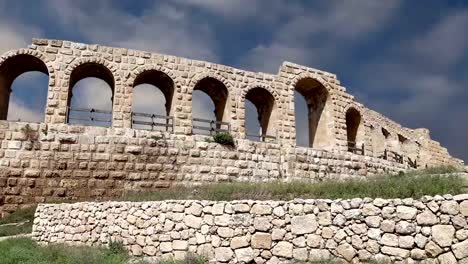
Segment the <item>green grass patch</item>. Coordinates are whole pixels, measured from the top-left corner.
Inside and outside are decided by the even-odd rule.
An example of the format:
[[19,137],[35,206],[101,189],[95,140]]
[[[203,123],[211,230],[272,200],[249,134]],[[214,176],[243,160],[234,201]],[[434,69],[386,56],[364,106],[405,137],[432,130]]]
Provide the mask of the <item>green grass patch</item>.
[[[0,219],[0,237],[31,233],[32,229],[34,214],[37,206],[31,206],[31,207],[20,209],[8,216]],[[10,225],[10,224],[18,223],[18,225]]]
[[[109,249],[102,247],[74,246],[69,246],[61,244],[56,244],[44,246],[40,246],[30,239],[22,238],[0,241],[0,263],[5,264],[15,264],[19,263],[24,264],[125,264],[129,263],[140,264],[150,264],[142,259],[130,259],[130,256],[118,246],[118,250]],[[207,257],[198,256],[190,253],[184,260],[160,260],[155,264],[209,264]],[[295,262],[302,264],[329,264],[342,263],[334,260],[326,260],[315,262]],[[368,262],[371,263],[378,263],[376,262]]]
[[18,263],[27,264],[108,264],[128,263],[129,256],[124,253],[115,253],[108,249],[95,247],[72,247],[59,244],[41,247],[30,239],[22,238],[20,239],[11,239],[0,242],[0,260],[2,264],[14,264]]
[[369,177],[365,179],[330,180],[314,183],[310,183],[298,181],[290,182],[248,183],[238,183],[234,182],[224,183],[217,183],[194,186],[188,186],[176,185],[169,188],[147,193],[130,193],[120,199],[132,201],[153,201],[175,199],[173,200],[190,199],[224,201],[244,199],[267,200],[288,200],[296,198],[311,199],[345,199],[358,197],[383,198],[420,198],[425,195],[450,194],[456,194],[463,193],[463,181],[458,175],[454,174],[447,176],[437,174],[453,173],[457,171],[451,167],[442,167],[423,170],[417,170],[397,175],[381,175]]
[[4,224],[13,223],[23,222],[23,221],[32,219],[34,215],[36,208],[36,206],[33,206],[21,209],[20,209],[16,211],[8,216],[0,219],[0,225]]
[[156,263],[159,264],[205,264],[209,263],[208,259],[205,257],[199,256],[192,254],[188,254],[186,258],[182,260],[169,259],[167,260],[162,260]]

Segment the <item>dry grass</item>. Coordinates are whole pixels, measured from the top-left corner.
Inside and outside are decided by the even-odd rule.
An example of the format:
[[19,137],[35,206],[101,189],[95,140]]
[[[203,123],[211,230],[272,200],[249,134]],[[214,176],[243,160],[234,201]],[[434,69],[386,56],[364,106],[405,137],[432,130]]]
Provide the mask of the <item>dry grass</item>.
[[324,198],[329,199],[344,199],[357,197],[384,198],[420,198],[425,195],[450,194],[458,194],[463,192],[463,183],[461,178],[455,174],[449,175],[438,175],[456,172],[453,167],[438,167],[424,170],[420,170],[398,175],[383,175],[370,177],[365,180],[356,179],[342,180],[327,180],[316,183],[310,183],[298,181],[292,182],[246,183],[217,183],[194,186],[187,186],[177,185],[169,188],[147,193],[131,193],[120,199],[130,201],[149,201],[190,199],[224,201],[244,199],[267,200],[290,200],[295,198],[312,199]]

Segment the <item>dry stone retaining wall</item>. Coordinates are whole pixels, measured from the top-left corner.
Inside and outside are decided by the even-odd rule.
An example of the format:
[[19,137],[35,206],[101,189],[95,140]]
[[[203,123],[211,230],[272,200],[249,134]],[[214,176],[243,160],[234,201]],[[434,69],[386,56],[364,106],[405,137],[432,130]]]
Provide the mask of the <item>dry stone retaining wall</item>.
[[403,261],[430,263],[468,263],[468,194],[454,196],[448,195],[423,198],[419,200],[407,199],[377,199],[325,200],[261,201],[240,201],[224,202],[200,201],[122,202],[59,204],[40,204],[36,212],[33,229],[33,239],[41,243],[67,243],[75,245],[105,245],[111,240],[121,240],[132,255],[154,258],[182,258],[189,253],[204,255],[219,263],[286,263],[331,258],[356,263],[374,259],[396,262]]

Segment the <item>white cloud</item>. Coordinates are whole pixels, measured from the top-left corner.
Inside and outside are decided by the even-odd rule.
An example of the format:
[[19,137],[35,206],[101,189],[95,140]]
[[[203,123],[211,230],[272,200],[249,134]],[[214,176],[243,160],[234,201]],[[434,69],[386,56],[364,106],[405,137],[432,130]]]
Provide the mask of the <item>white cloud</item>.
[[[0,45],[0,56],[8,51],[20,48],[25,48],[31,43],[31,38],[40,36],[42,34],[41,30],[33,26],[23,24],[19,21],[10,17],[5,11],[6,2],[0,2],[0,34],[1,38]],[[24,99],[24,94],[17,94],[17,90],[10,95],[10,99],[7,120],[19,120],[35,122],[44,122],[44,110],[32,103],[26,103]],[[31,88],[34,82],[39,80],[35,74],[25,74],[22,79],[22,83],[30,86]]]
[[112,110],[112,91],[108,84],[104,81],[97,78],[92,77],[80,80],[72,89],[72,94],[71,107],[74,108],[94,108],[94,109],[110,111]]
[[205,11],[211,14],[231,23],[241,23],[249,20],[253,20],[257,23],[266,23],[272,26],[286,16],[299,12],[303,9],[303,5],[298,2],[283,0],[231,0],[227,1],[213,0],[169,0],[169,2],[177,4],[178,7],[185,7]]
[[165,100],[163,93],[156,87],[152,85],[146,84],[142,84],[135,87],[133,91],[133,102],[132,111],[135,112],[155,114],[162,115],[166,115]]
[[41,30],[35,27],[31,26],[24,25],[17,21],[7,18],[0,10],[0,34],[1,38],[0,45],[0,55],[10,50],[21,48],[26,48],[31,42],[31,38],[41,36],[42,34]]
[[118,8],[113,1],[86,1],[82,2],[76,1],[48,0],[49,4],[55,6],[56,15],[60,24],[67,30],[74,31],[84,37],[87,41],[107,45],[137,49],[167,54],[213,61],[218,61],[217,43],[209,23],[196,23],[186,11],[177,8],[170,4],[155,4],[148,7],[141,15],[136,16]]
[[384,1],[341,1],[337,0],[328,2],[323,6],[304,6],[300,12],[295,12],[286,18],[287,22],[278,28],[270,42],[261,44],[248,51],[240,61],[241,65],[250,69],[271,72],[275,72],[284,60],[316,67],[327,68],[333,66],[339,58],[343,59],[350,50],[353,45],[368,38],[372,33],[377,32],[388,26],[388,21],[393,18],[400,4],[400,0]]
[[33,122],[43,122],[44,120],[44,112],[39,112],[38,109],[31,109],[29,105],[26,104],[18,99],[12,99],[9,103],[8,115],[7,119],[10,120],[17,120]]
[[430,63],[432,67],[449,67],[454,65],[466,56],[468,43],[468,34],[462,33],[467,30],[468,22],[468,11],[462,11],[447,15],[425,34],[417,37],[410,43],[410,50],[416,55],[418,60],[422,60],[422,63]]

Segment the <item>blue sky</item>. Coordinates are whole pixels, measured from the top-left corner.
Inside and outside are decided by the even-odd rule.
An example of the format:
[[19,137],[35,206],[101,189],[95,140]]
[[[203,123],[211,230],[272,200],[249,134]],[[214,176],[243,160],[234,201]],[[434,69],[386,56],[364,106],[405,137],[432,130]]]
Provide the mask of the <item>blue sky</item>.
[[[285,60],[336,73],[343,86],[361,102],[379,112],[410,128],[426,127],[430,129],[432,137],[446,146],[453,155],[468,160],[468,25],[468,1],[441,1],[437,0],[415,1],[387,0],[383,1],[367,0],[293,1],[289,0],[232,0],[228,1],[212,0],[116,1],[58,0],[14,1],[0,0],[0,52],[29,45],[32,37],[65,39],[74,41],[132,48],[210,61],[250,70],[276,73],[281,63]],[[18,108],[32,116],[37,112],[32,104],[38,100],[41,89],[30,90],[18,88],[16,103]],[[15,86],[26,87],[20,83],[39,83],[36,76],[21,78]],[[199,107],[201,112],[206,111],[202,102]],[[83,95],[83,101],[92,99]]]

